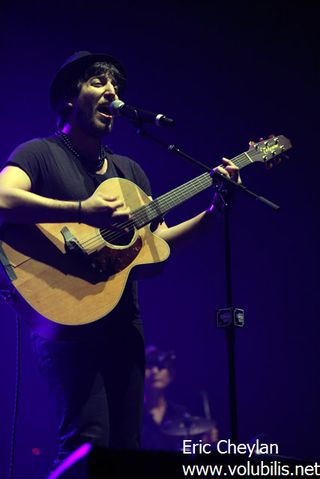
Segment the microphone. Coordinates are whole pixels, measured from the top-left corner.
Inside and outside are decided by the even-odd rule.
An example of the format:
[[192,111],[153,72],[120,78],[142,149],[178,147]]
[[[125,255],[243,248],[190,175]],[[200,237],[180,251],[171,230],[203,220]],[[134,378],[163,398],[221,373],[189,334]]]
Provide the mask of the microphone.
[[152,123],[158,126],[174,126],[175,123],[173,119],[169,118],[162,114],[159,114],[143,110],[126,104],[120,100],[115,100],[108,106],[111,113],[117,116],[121,116],[125,117],[134,122],[139,123]]

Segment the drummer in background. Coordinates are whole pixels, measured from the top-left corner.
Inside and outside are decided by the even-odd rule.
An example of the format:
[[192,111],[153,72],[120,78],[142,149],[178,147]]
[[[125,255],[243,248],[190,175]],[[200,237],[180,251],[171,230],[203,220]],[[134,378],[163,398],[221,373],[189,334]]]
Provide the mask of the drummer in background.
[[[142,446],[144,449],[169,450],[180,450],[183,437],[178,434],[180,425],[183,431],[185,424],[193,424],[193,419],[188,408],[169,399],[170,395],[168,392],[175,377],[176,367],[176,357],[174,351],[161,351],[157,346],[149,346],[146,350],[145,391],[144,418],[142,436]],[[206,442],[216,442],[218,433],[213,422],[202,420],[202,428],[205,421],[207,431],[203,432],[203,437]]]

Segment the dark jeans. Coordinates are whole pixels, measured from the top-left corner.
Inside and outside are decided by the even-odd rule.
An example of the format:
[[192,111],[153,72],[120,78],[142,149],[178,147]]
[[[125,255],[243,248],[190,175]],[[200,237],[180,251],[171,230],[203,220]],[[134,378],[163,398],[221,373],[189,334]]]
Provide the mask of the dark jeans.
[[31,335],[40,369],[48,379],[50,388],[56,399],[58,407],[59,429],[59,449],[54,468],[69,454],[86,441],[98,446],[121,449],[136,449],[140,447],[140,435],[143,407],[144,363],[144,344],[141,330],[132,324],[119,320],[106,320],[103,325],[85,339],[75,342],[62,342],[50,341],[35,334]]

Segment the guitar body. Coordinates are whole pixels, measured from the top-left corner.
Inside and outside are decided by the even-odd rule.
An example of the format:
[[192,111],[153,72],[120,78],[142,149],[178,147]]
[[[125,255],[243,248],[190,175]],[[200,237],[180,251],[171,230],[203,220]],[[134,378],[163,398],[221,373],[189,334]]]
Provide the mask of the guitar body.
[[[2,271],[3,280],[8,287],[13,286],[15,293],[14,307],[20,314],[25,316],[41,334],[51,337],[61,337],[75,332],[73,326],[87,325],[105,316],[113,310],[120,300],[132,269],[138,266],[137,278],[149,274],[148,265],[161,263],[169,257],[170,249],[166,242],[151,232],[150,227],[145,226],[136,231],[134,227],[125,239],[125,244],[117,238],[118,234],[110,230],[105,237],[103,231],[84,224],[71,223],[69,224],[43,224],[35,225],[7,224],[2,227],[1,236],[2,257],[8,265]],[[100,183],[98,190],[112,196],[121,196],[132,212],[152,201],[141,189],[127,179],[113,178]],[[66,252],[65,239],[75,238],[80,247],[75,253]]]

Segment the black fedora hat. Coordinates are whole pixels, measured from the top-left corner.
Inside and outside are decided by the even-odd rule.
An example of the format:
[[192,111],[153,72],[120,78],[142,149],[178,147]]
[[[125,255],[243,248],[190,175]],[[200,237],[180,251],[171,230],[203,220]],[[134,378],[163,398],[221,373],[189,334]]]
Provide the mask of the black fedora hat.
[[54,112],[58,112],[71,86],[81,75],[85,69],[96,62],[104,62],[112,64],[120,73],[119,82],[119,87],[121,94],[126,86],[126,73],[124,68],[118,60],[109,55],[92,53],[88,51],[78,51],[69,57],[63,64],[58,71],[51,84],[50,89],[50,107]]

